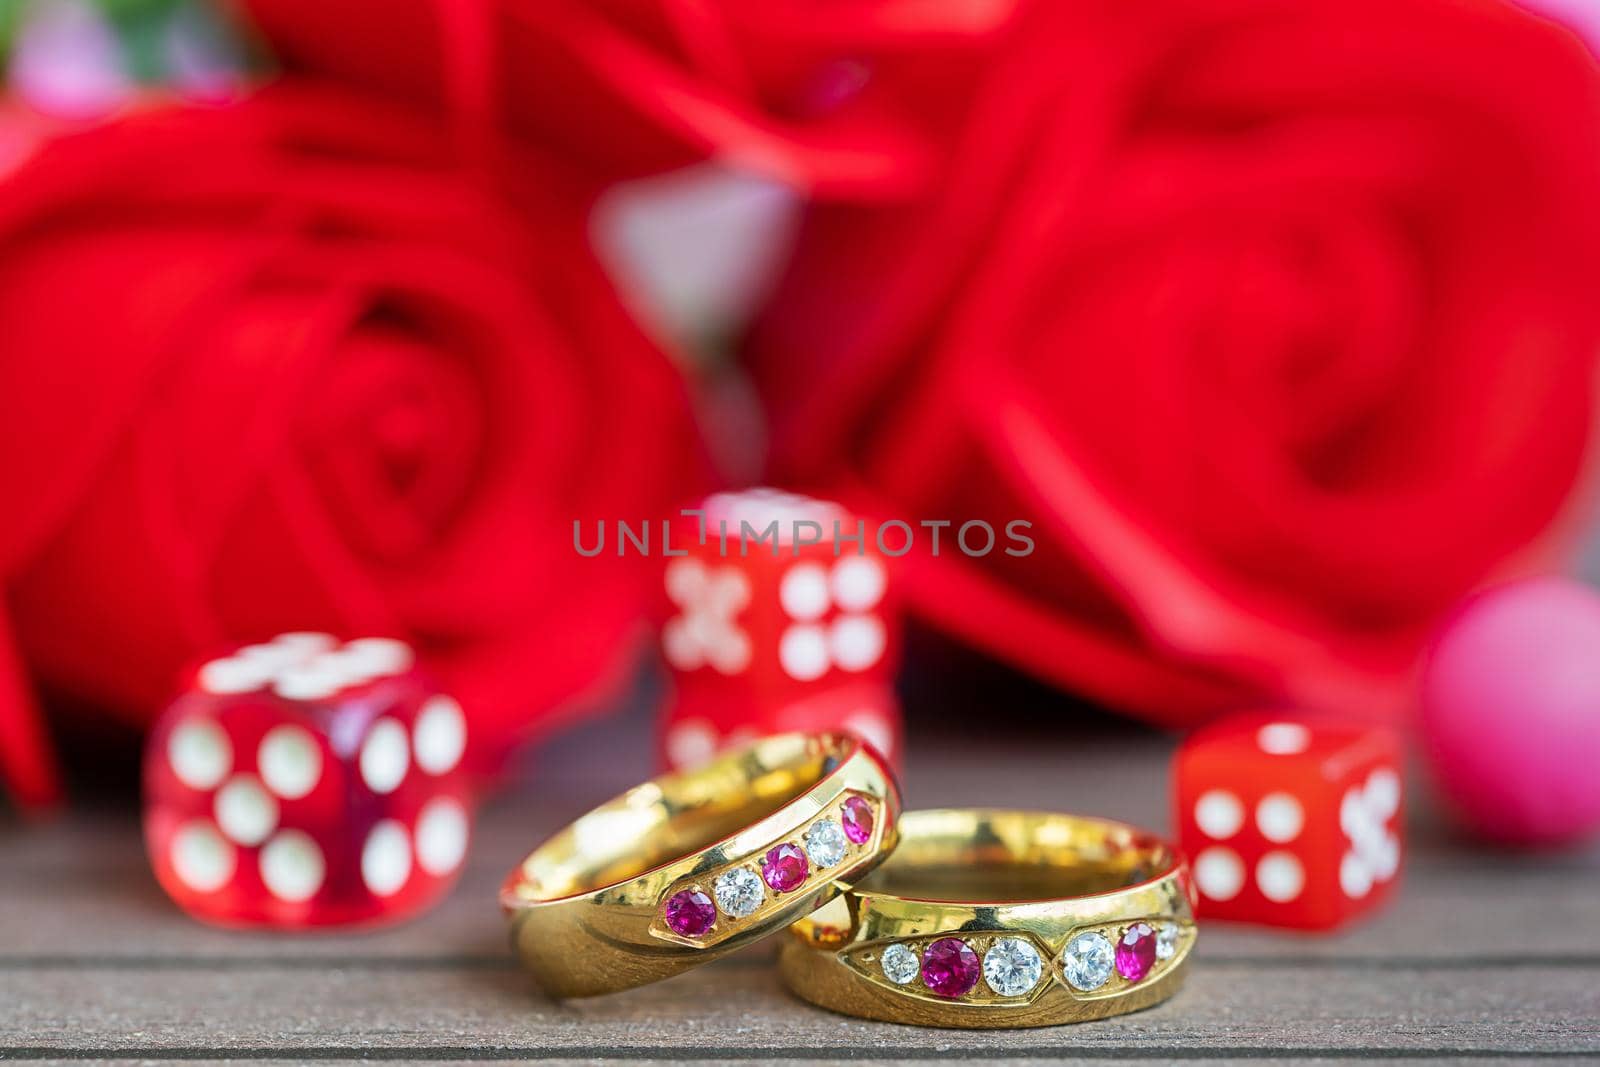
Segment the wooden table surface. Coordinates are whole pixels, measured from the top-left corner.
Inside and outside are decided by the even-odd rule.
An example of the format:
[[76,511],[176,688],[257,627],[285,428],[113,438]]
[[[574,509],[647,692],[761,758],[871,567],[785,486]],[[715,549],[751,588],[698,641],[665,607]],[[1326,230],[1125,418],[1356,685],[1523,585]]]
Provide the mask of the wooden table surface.
[[[245,935],[208,929],[184,918],[156,888],[142,855],[136,815],[125,802],[39,827],[0,822],[0,1060],[253,1060],[834,1061],[1284,1059],[1588,1059],[1600,1062],[1600,849],[1546,856],[1483,853],[1452,842],[1425,817],[1413,828],[1402,896],[1387,913],[1339,937],[1317,938],[1213,927],[1203,929],[1188,985],[1170,1002],[1133,1016],[1070,1027],[1004,1032],[930,1030],[856,1021],[811,1008],[783,991],[764,946],[656,986],[587,1002],[556,1003],[542,997],[511,961],[493,895],[506,871],[550,829],[649,774],[637,716],[589,725],[550,746],[532,763],[526,781],[485,812],[462,884],[436,912],[401,928],[370,934],[308,937]],[[987,803],[1097,813],[1164,828],[1169,739],[1133,730],[1082,733],[1066,724],[1051,732],[958,739],[930,730],[913,738],[905,785],[913,806]]]

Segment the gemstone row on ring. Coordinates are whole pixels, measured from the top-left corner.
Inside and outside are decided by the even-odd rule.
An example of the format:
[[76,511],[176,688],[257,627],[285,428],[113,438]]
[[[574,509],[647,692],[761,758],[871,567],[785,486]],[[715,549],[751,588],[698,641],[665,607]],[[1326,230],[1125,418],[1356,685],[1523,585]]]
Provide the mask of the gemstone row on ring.
[[920,955],[912,945],[900,942],[891,943],[882,950],[878,961],[884,977],[897,986],[909,986],[919,980],[928,992],[945,999],[960,999],[975,990],[981,979],[996,995],[1008,997],[1022,996],[1032,991],[1044,975],[1044,960],[1037,948],[1027,939],[1010,936],[995,937],[985,948],[974,939],[950,936],[936,939],[922,947]]
[[843,862],[852,850],[869,842],[877,818],[871,801],[851,794],[836,811],[808,826],[798,841],[783,841],[771,846],[758,861],[725,869],[712,883],[710,895],[701,886],[691,886],[670,895],[661,906],[667,928],[682,937],[701,938],[713,930],[720,915],[736,920],[754,915],[769,899],[802,890],[816,875]]
[[1165,961],[1176,955],[1182,930],[1181,925],[1171,922],[1158,923],[1141,920],[1127,924],[1119,930],[1114,941],[1104,933],[1093,931],[1078,934],[1067,945],[1060,958],[1061,977],[1079,992],[1090,993],[1103,988],[1114,974],[1130,985],[1137,983],[1150,976],[1159,961]]
[[[1045,961],[1030,939],[1003,935],[993,937],[979,955],[981,939],[947,936],[927,943],[919,953],[912,943],[896,942],[885,946],[878,958],[883,977],[896,986],[908,987],[919,981],[930,994],[953,1001],[970,995],[981,981],[998,997],[1023,997],[1033,992],[1045,975]],[[1119,931],[1115,943],[1104,933],[1092,931],[1079,934],[1068,943],[1059,960],[1061,978],[1080,992],[1094,992],[1105,986],[1115,973],[1129,984],[1140,982],[1151,974],[1157,963],[1176,956],[1182,926],[1174,922],[1156,923],[1141,920],[1128,924]]]

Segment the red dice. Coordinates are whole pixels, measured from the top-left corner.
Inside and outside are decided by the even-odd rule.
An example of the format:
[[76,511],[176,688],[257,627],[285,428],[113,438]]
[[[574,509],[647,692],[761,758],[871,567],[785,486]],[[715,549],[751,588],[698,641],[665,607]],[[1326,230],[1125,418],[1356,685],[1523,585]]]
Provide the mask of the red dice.
[[844,728],[857,731],[895,760],[900,746],[900,715],[892,684],[900,637],[890,580],[891,559],[879,551],[874,532],[838,505],[772,489],[716,494],[704,502],[703,518],[678,524],[673,544],[688,554],[667,559],[663,572],[667,606],[661,637],[674,688],[661,724],[663,756],[670,767],[702,762],[719,749],[774,732]]
[[1401,861],[1401,752],[1398,737],[1386,728],[1306,719],[1242,716],[1197,731],[1181,745],[1175,760],[1175,814],[1181,845],[1191,861],[1201,916],[1299,928],[1331,928],[1380,906],[1394,889]]
[[324,634],[285,634],[266,644],[251,645],[203,665],[149,736],[144,765],[146,843],[158,881],[177,903],[197,918],[230,926],[306,927],[395,921],[419,913],[454,883],[469,842],[470,788],[461,764],[467,741],[465,716],[456,701],[434,689],[414,667],[411,649],[401,641],[374,637],[341,643]]

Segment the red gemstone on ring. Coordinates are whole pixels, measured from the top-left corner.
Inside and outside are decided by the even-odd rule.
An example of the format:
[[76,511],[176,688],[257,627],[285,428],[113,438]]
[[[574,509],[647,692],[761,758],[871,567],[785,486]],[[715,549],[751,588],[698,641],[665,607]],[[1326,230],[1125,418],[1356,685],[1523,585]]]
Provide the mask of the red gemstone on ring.
[[874,817],[871,805],[860,797],[852,796],[847,798],[842,806],[842,824],[846,836],[853,844],[863,844],[869,840],[874,826]]
[[934,942],[923,952],[921,974],[924,985],[937,996],[953,999],[964,995],[976,986],[980,973],[980,965],[976,952],[959,938],[944,938]]
[[762,877],[768,886],[778,892],[792,891],[803,883],[809,870],[809,864],[804,852],[793,844],[785,843],[774,847],[766,853],[762,868]]
[[1146,922],[1138,922],[1129,926],[1117,943],[1115,951],[1115,966],[1118,974],[1128,981],[1137,982],[1144,978],[1155,965],[1157,940],[1154,929]]
[[716,918],[716,908],[709,896],[699,890],[687,889],[673,895],[665,904],[665,922],[673,932],[686,937],[700,937],[712,927]]

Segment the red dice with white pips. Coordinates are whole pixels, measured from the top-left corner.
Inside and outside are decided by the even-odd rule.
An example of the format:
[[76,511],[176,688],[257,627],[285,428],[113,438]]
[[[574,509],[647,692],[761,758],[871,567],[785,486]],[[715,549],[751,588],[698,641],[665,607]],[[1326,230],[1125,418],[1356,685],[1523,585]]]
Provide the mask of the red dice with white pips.
[[897,759],[902,738],[901,715],[892,685],[899,644],[899,617],[891,579],[893,559],[880,552],[870,523],[859,542],[849,539],[861,531],[859,520],[837,504],[769,488],[711,495],[700,507],[704,517],[675,524],[671,549],[687,552],[664,560],[665,619],[661,632],[662,651],[674,684],[661,727],[663,758],[670,767],[687,767],[704,761],[718,751],[771,733],[845,728],[861,734],[892,760]]
[[468,726],[459,704],[430,684],[406,643],[383,637],[341,642],[325,634],[293,633],[204,663],[149,736],[144,768],[146,842],[158,882],[192,916],[223,925],[295,928],[392,922],[416,915],[452,886],[467,852],[472,792],[462,765]]
[[1386,727],[1338,721],[1244,714],[1197,731],[1182,744],[1175,759],[1175,813],[1180,842],[1191,863],[1199,916],[1309,929],[1332,928],[1381,907],[1395,888],[1401,863],[1401,749],[1397,736]]

